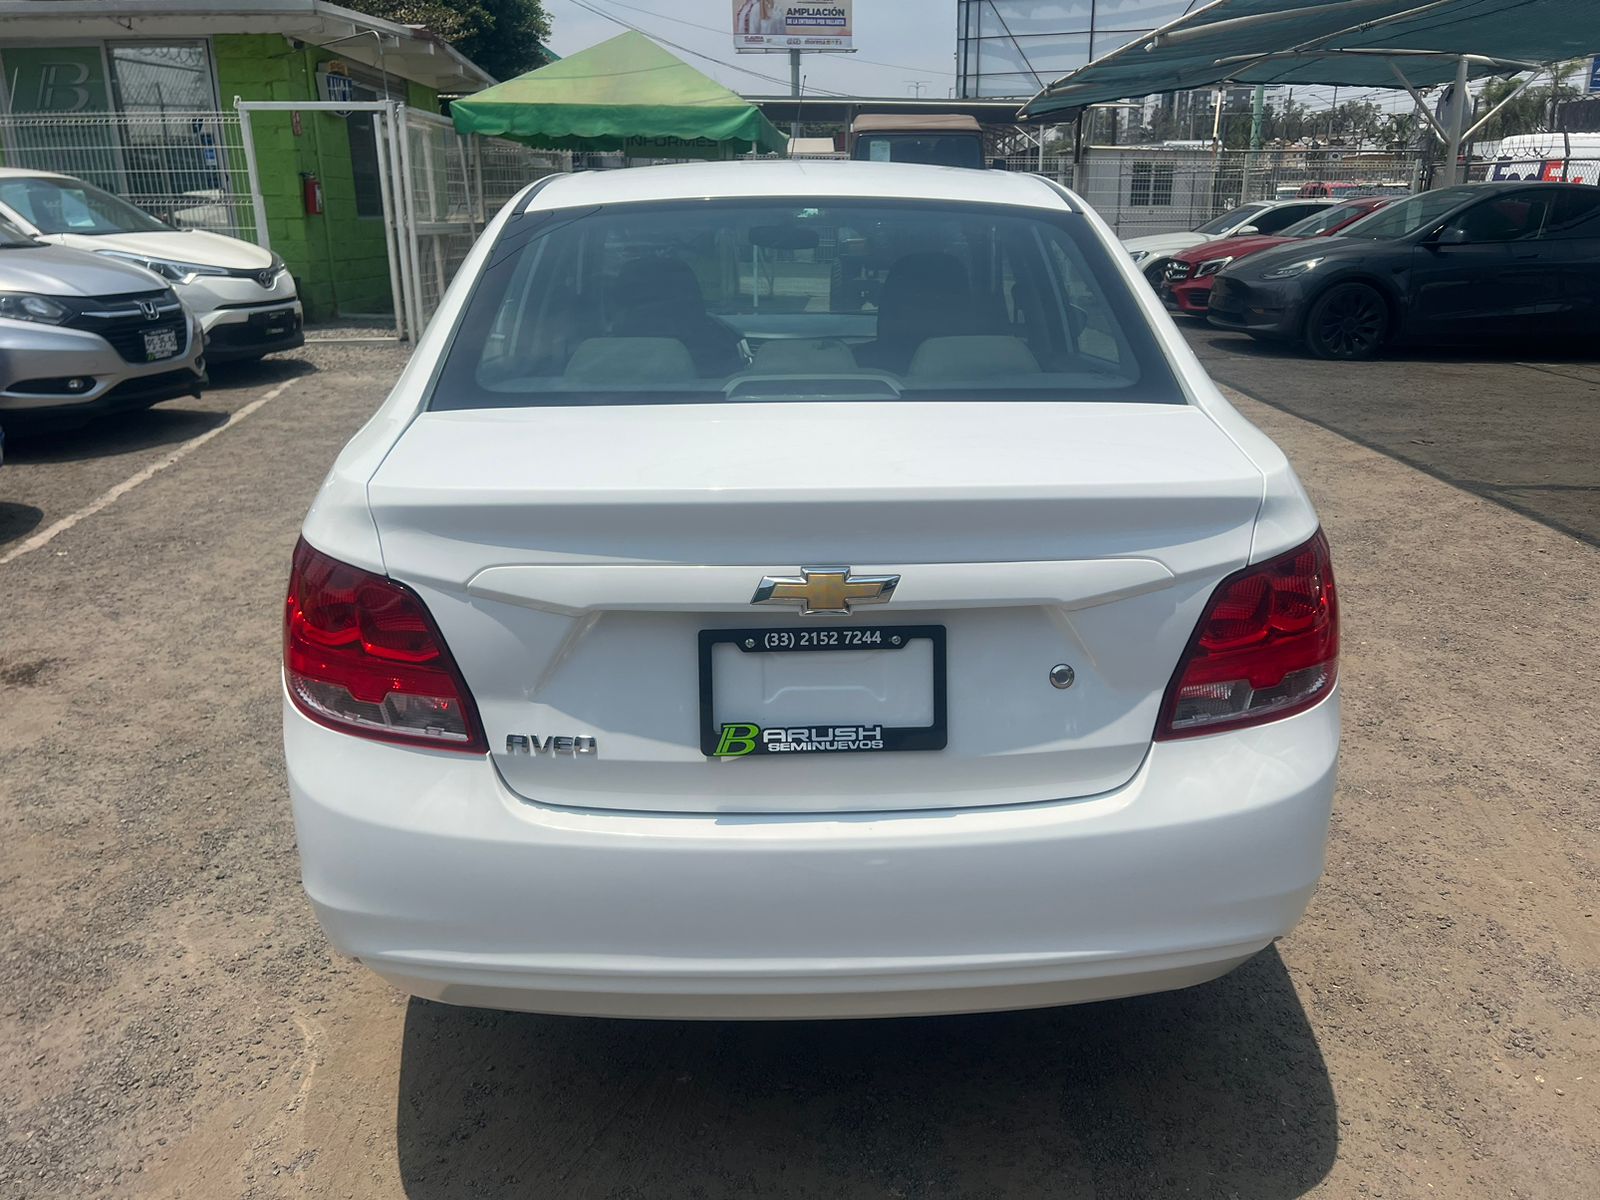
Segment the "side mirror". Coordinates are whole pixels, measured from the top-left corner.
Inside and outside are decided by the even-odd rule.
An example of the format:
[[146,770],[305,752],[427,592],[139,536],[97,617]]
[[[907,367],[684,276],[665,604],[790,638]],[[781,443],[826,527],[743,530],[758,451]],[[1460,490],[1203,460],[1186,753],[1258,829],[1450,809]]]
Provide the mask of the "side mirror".
[[1236,228],[1231,236],[1247,236],[1259,234],[1260,230],[1256,225],[1250,224]]
[[1433,240],[1434,245],[1462,245],[1469,244],[1470,239],[1466,231],[1459,227],[1449,227],[1440,231]]

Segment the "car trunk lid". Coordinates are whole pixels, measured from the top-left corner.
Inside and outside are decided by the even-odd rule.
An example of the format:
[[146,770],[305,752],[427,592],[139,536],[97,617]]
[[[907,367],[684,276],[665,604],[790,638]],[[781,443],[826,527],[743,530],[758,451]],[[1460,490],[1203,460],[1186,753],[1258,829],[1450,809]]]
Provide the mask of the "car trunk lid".
[[[529,800],[577,807],[735,813],[921,809],[1025,802],[1091,795],[1125,784],[1147,753],[1161,695],[1214,585],[1246,561],[1262,486],[1258,470],[1202,411],[1188,406],[1102,403],[853,403],[468,410],[419,416],[370,481],[369,497],[389,574],[423,594],[479,705],[496,765],[510,788]],[[802,569],[897,581],[884,603],[857,603],[848,615],[802,615],[799,602],[752,605],[764,580],[807,581]],[[862,730],[930,728],[941,695],[944,735],[940,749],[876,752]],[[836,751],[765,752],[766,731],[812,728]],[[763,752],[715,756],[719,725],[755,725]]]

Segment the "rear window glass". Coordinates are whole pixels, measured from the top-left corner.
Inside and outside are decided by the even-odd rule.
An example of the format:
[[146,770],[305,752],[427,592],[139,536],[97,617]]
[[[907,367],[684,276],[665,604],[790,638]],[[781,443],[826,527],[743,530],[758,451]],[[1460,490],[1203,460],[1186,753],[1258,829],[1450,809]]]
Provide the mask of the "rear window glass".
[[529,212],[510,220],[473,291],[430,400],[432,409],[613,404],[922,399],[1055,400],[1184,403],[1181,392],[1131,291],[1079,215],[996,206],[907,202],[804,200],[685,201]]
[[905,162],[958,167],[978,168],[983,166],[983,147],[979,135],[945,135],[929,134],[863,134],[859,136],[854,157],[861,160],[891,162]]

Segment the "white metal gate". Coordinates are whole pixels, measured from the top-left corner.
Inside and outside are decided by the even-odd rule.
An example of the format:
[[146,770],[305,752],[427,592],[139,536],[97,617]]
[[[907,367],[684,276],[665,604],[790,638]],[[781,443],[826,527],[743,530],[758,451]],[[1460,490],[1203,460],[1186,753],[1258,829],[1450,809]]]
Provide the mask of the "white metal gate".
[[258,243],[268,247],[266,213],[251,124],[254,113],[326,112],[341,116],[359,112],[372,114],[378,161],[377,165],[397,339],[417,340],[483,226],[499,207],[527,183],[565,167],[567,155],[538,152],[504,140],[459,135],[447,118],[408,107],[397,101],[345,102],[236,101]]

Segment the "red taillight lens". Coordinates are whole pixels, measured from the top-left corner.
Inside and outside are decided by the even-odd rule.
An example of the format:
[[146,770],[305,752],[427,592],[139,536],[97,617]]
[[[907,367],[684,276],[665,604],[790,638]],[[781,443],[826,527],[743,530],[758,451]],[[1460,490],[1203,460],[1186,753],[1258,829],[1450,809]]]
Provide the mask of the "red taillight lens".
[[1212,596],[1166,694],[1155,734],[1159,740],[1206,734],[1281,718],[1313,706],[1331,690],[1337,677],[1339,638],[1337,598],[1328,545],[1320,529],[1309,542],[1269,561],[1246,568],[1223,581]]
[[285,612],[285,673],[289,694],[298,708],[312,719],[342,731],[383,740],[480,753],[487,747],[472,699],[422,601],[409,589],[385,577],[336,561],[300,540],[294,554]]

